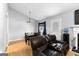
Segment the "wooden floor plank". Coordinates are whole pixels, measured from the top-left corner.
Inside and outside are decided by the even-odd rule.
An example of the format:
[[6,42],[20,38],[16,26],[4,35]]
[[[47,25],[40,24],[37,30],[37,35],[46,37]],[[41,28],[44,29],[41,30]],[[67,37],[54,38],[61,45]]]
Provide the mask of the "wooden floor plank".
[[14,42],[9,44],[9,45],[6,50],[6,53],[10,56],[32,56],[32,49],[30,45],[29,47],[29,45],[25,43],[25,40],[21,40],[21,41]]

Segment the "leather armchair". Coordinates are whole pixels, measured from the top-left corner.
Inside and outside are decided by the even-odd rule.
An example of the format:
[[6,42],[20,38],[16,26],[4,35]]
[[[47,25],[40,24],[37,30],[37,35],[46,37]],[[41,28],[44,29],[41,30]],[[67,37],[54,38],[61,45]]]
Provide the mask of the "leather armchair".
[[48,44],[47,40],[42,36],[35,36],[37,37],[32,37],[30,38],[31,42],[32,49],[33,51],[33,55],[36,56],[40,56],[45,55],[41,52],[46,49]]
[[[50,44],[54,42],[56,42],[56,36],[54,35],[49,35],[45,36],[40,36],[32,37],[30,38],[32,46],[31,44],[32,48],[34,57],[35,56],[51,56],[59,54],[57,55],[60,55],[58,51],[54,50],[53,50],[50,48],[49,47]],[[52,53],[52,51],[53,51],[53,52]],[[55,53],[56,53],[56,54],[55,54]]]

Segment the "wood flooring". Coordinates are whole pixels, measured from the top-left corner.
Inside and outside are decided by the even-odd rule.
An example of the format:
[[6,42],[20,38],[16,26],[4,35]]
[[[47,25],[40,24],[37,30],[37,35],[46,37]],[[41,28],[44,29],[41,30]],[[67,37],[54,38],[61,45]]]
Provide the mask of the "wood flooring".
[[31,45],[32,44],[28,45],[29,41],[26,45],[25,40],[17,40],[19,41],[10,42],[7,48],[6,47],[6,52],[8,55],[9,56],[32,56],[32,50]]

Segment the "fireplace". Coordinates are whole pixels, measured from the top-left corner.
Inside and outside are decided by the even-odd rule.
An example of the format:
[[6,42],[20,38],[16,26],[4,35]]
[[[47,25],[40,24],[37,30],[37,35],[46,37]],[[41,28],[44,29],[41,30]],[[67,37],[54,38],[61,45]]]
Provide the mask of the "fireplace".
[[70,40],[69,45],[70,43],[70,47],[72,50],[75,46],[75,50],[78,50],[79,48],[79,27],[71,27],[70,30],[71,28],[70,33],[70,37],[69,42]]
[[75,44],[74,44],[76,48],[77,51],[79,48],[79,28],[77,27],[73,29],[74,36]]
[[77,35],[78,39],[77,38],[78,47],[78,51],[79,49],[79,32]]

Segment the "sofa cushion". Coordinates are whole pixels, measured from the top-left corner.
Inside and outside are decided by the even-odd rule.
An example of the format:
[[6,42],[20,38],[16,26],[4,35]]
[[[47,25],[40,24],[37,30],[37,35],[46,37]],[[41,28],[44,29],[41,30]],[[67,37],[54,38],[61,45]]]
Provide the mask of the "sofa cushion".
[[47,43],[46,39],[42,36],[35,36],[37,37],[32,37],[30,38],[33,50],[34,49],[39,48],[40,47],[46,44],[47,44]]

